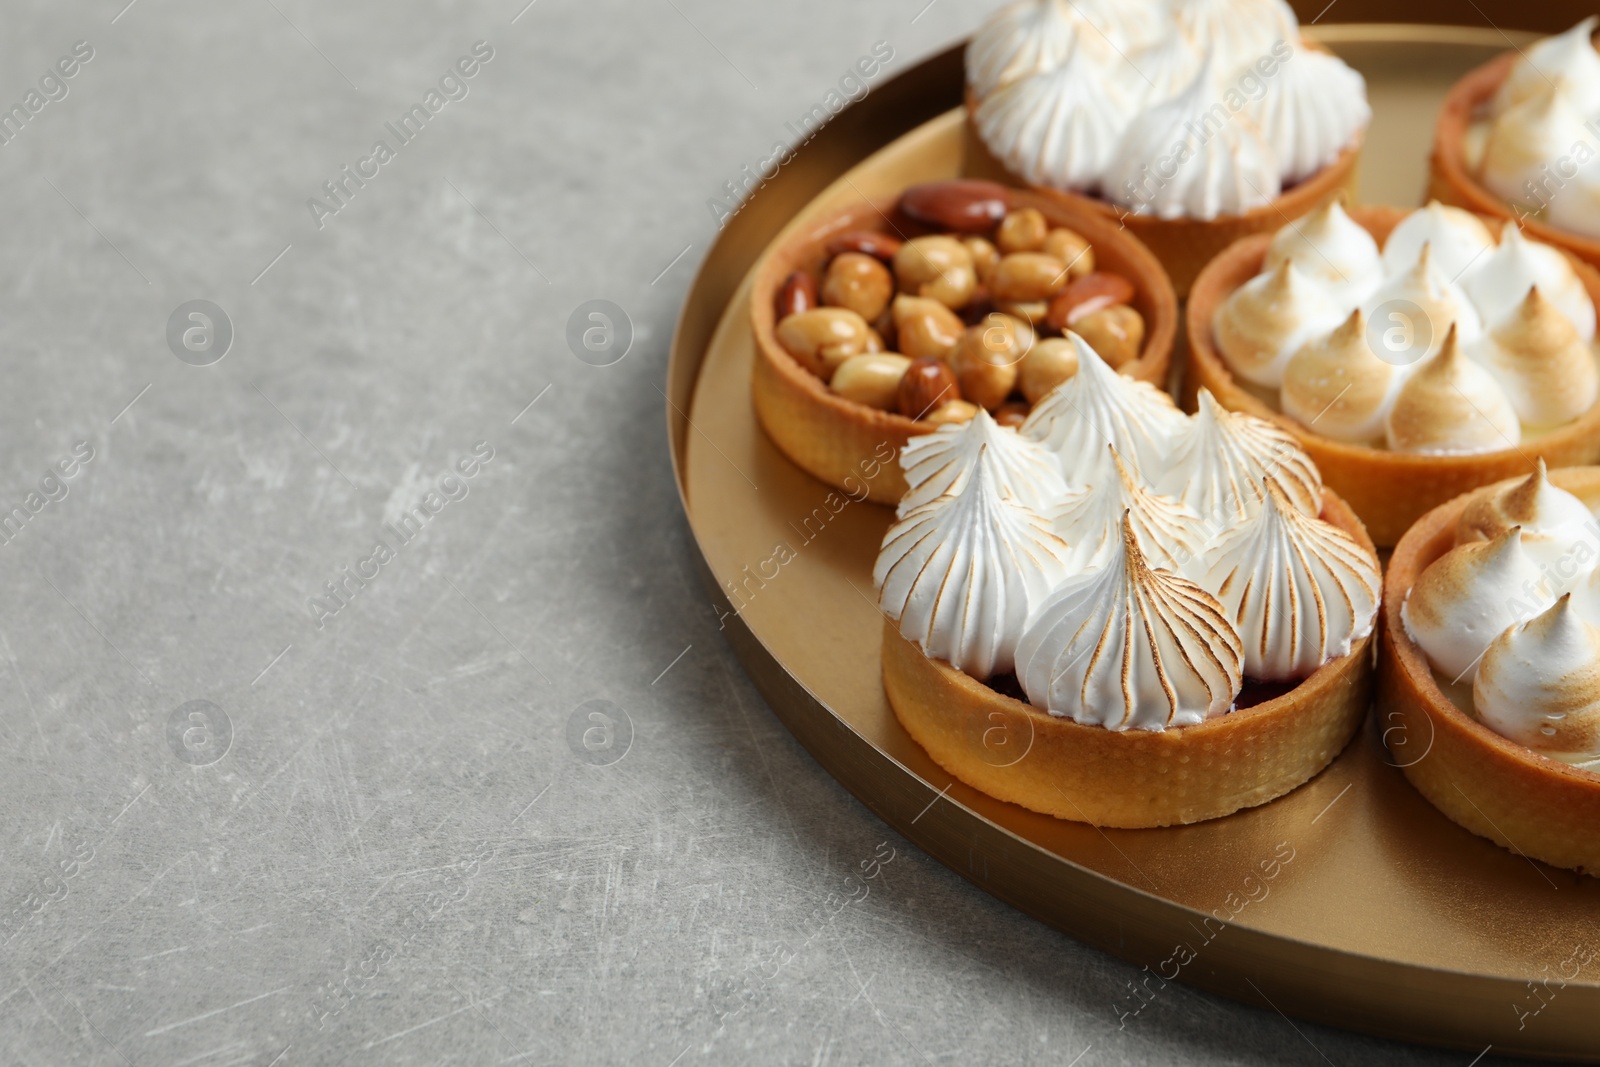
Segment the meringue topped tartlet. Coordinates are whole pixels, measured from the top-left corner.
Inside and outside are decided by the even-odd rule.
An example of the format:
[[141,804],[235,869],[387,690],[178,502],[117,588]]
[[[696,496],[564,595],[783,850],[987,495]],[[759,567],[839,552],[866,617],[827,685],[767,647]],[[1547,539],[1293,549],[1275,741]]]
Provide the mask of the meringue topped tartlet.
[[1362,77],[1333,55],[1303,43],[1294,11],[1282,0],[1149,0],[1088,4],[1066,0],[1020,0],[1001,9],[974,35],[966,55],[969,173],[1020,182],[1096,209],[1128,226],[1162,258],[1181,297],[1205,262],[1233,240],[1309,210],[1353,183],[1359,149],[1371,114]]
[[781,235],[755,272],[750,314],[758,352],[751,391],[759,420],[773,442],[801,468],[852,496],[895,505],[907,488],[895,455],[912,437],[986,411],[1005,424],[1021,424],[1038,400],[1077,370],[1076,354],[1060,334],[1069,325],[1123,374],[1164,382],[1177,320],[1176,298],[1157,260],[1138,242],[1094,214],[989,181],[939,181],[910,186],[895,198],[863,202]]
[[[1343,750],[1365,713],[1380,577],[1377,556],[1355,516],[1322,486],[1317,470],[1288,434],[1261,419],[1229,412],[1201,393],[1199,414],[1186,418],[1163,392],[1113,371],[1071,331],[1079,372],[1043,399],[1019,429],[1000,426],[986,413],[911,440],[901,455],[909,488],[873,571],[885,624],[885,689],[904,728],[949,772],[993,796],[1062,818],[1121,828],[1200,822],[1274,799],[1307,781]],[[1009,741],[996,748],[994,728]]]
[[1420,514],[1463,491],[1513,475],[1541,457],[1552,466],[1590,463],[1600,457],[1600,351],[1594,340],[1600,273],[1505,223],[1497,235],[1480,216],[1435,202],[1415,211],[1373,207],[1346,208],[1337,200],[1274,233],[1239,242],[1206,268],[1191,294],[1187,315],[1190,388],[1208,388],[1225,406],[1271,419],[1295,435],[1333,488],[1351,503],[1379,545],[1393,545]]
[[1443,201],[1501,219],[1514,219],[1534,235],[1600,267],[1600,57],[1593,40],[1600,16],[1590,16],[1564,33],[1544,39],[1527,48],[1510,50],[1462,78],[1447,97],[1436,127],[1429,191]]
[[1600,874],[1600,574],[1600,525],[1592,509],[1600,500],[1600,469],[1589,466],[1548,472],[1541,463],[1531,474],[1454,500],[1426,515],[1397,547],[1385,585],[1385,630],[1380,653],[1380,706],[1392,726],[1386,733],[1396,761],[1419,791],[1458,824],[1505,847],[1551,864]]

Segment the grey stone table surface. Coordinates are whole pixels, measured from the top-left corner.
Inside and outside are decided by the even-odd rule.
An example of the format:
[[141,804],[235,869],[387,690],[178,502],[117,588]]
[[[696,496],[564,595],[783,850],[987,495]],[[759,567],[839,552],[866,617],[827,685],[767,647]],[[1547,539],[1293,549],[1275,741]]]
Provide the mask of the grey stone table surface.
[[[0,1064],[956,1063],[1461,1064],[1471,1055],[1409,1048],[1288,1020],[1173,986],[1124,1030],[1111,1005],[1135,970],[1017,914],[915,851],[837,786],[773,719],[724,643],[694,571],[664,444],[662,384],[670,328],[693,271],[717,231],[705,201],[767,151],[877,41],[891,42],[898,70],[963,35],[992,4],[973,0],[759,4],[727,0],[66,0],[12,0],[0,40],[0,176],[7,205],[0,254],[0,535]],[[588,299],[614,300],[635,326],[627,358],[598,368],[568,351],[567,318]],[[867,899],[819,909],[864,862],[878,864]]]

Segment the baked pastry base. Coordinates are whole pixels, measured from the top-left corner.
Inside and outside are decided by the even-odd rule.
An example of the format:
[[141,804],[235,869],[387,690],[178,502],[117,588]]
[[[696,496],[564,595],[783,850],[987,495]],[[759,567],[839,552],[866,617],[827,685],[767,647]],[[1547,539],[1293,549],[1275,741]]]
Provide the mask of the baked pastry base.
[[1428,196],[1450,205],[1461,207],[1490,217],[1496,230],[1504,220],[1516,220],[1526,234],[1539,241],[1560,247],[1592,266],[1600,267],[1600,241],[1549,225],[1533,217],[1524,217],[1474,176],[1465,157],[1465,138],[1474,118],[1498,90],[1507,77],[1519,53],[1512,50],[1469,73],[1451,89],[1437,119],[1430,165]]
[[975,99],[969,87],[966,95],[965,174],[1027,187],[1044,196],[1083,211],[1093,212],[1128,231],[1145,244],[1165,267],[1180,301],[1188,296],[1193,283],[1207,263],[1235,241],[1252,235],[1275,232],[1288,219],[1301,218],[1342,194],[1354,199],[1362,144],[1360,139],[1343,151],[1332,163],[1307,179],[1283,191],[1276,199],[1243,214],[1204,220],[1182,218],[1166,219],[1133,213],[1102,198],[1030,185],[1010,172],[981,139],[975,126]]
[[[1208,266],[1192,288],[1186,311],[1188,354],[1183,390],[1184,405],[1192,411],[1199,388],[1206,387],[1225,408],[1269,419],[1293,434],[1321,471],[1325,484],[1349,502],[1379,546],[1393,546],[1422,514],[1464,492],[1531,471],[1532,462],[1541,456],[1551,468],[1587,464],[1600,460],[1600,403],[1571,424],[1513,448],[1471,455],[1433,456],[1396,452],[1336,441],[1318,434],[1274,408],[1233,376],[1213,342],[1212,323],[1216,308],[1237,289],[1260,272],[1271,237],[1265,233],[1234,244]],[[1360,206],[1349,209],[1350,216],[1382,243],[1410,209],[1381,206]],[[1600,306],[1600,273],[1585,263],[1573,261],[1592,299]]]
[[[897,460],[899,449],[912,437],[932,432],[933,426],[893,413],[870,408],[841,397],[786,352],[776,339],[775,294],[791,272],[803,269],[818,274],[827,260],[826,245],[831,237],[853,230],[871,230],[911,236],[924,231],[897,213],[897,196],[857,204],[783,236],[769,251],[756,270],[751,297],[751,317],[757,349],[752,391],[758,417],[765,432],[790,459],[813,476],[858,498],[865,484],[868,500],[896,505],[908,489]],[[1010,208],[1036,207],[1054,226],[1072,228],[1092,244],[1098,269],[1123,274],[1137,291],[1132,305],[1145,317],[1146,337],[1140,356],[1121,370],[1125,374],[1164,388],[1178,326],[1177,299],[1159,262],[1142,244],[1099,215],[1020,190],[1010,190]]]
[[[927,656],[886,620],[883,651],[884,684],[891,705],[904,728],[940,766],[965,783],[992,796],[1055,817],[1107,827],[1142,828],[1196,823],[1268,802],[1295,789],[1321,771],[1346,747],[1367,713],[1371,688],[1373,635],[1356,643],[1349,654],[1326,664],[1286,693],[1200,724],[1156,732],[1136,730],[1117,732],[1051,715]],[[1323,517],[1356,537],[1369,551],[1375,551],[1354,513],[1331,492],[1324,497]]]
[[[1515,852],[1557,866],[1600,875],[1600,775],[1541,756],[1502,737],[1461,710],[1441,689],[1421,649],[1406,632],[1400,615],[1406,596],[1423,570],[1452,547],[1456,523],[1467,504],[1484,489],[1449,502],[1423,516],[1396,547],[1385,579],[1376,700],[1388,748],[1410,783],[1432,804],[1460,826]],[[1550,471],[1551,482],[1576,494],[1592,507],[1600,502],[1600,468],[1586,467]]]

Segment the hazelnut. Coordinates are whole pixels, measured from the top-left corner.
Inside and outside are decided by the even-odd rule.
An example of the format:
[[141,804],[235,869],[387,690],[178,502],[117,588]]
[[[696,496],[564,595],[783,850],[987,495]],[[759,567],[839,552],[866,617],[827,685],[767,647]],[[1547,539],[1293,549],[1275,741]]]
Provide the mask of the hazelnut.
[[911,364],[911,359],[891,352],[852,356],[843,362],[834,373],[830,383],[832,390],[848,400],[879,410],[895,410],[899,383]]
[[965,423],[977,416],[979,410],[978,406],[967,401],[958,399],[947,401],[926,416],[923,421],[928,425],[937,426],[956,423]]
[[1049,225],[1042,212],[1034,208],[1024,208],[1009,212],[1002,221],[996,235],[996,241],[1002,253],[1034,252],[1043,250],[1049,229]]
[[846,252],[834,258],[828,267],[820,293],[825,304],[851,309],[869,321],[876,319],[886,309],[894,291],[894,281],[888,269],[875,258],[859,252]]
[[994,413],[995,420],[1000,426],[1018,429],[1025,423],[1030,412],[1030,405],[1019,402],[1009,402],[1000,406]]
[[810,372],[825,380],[829,380],[840,363],[852,356],[882,350],[881,340],[862,317],[853,311],[843,308],[820,307],[787,317],[778,326],[776,333],[780,345]]
[[947,401],[961,397],[954,373],[943,361],[929,358],[914,359],[899,381],[896,398],[896,407],[899,413],[909,418],[919,419]]
[[961,319],[945,305],[932,299],[902,295],[896,297],[891,307],[899,351],[910,358],[945,358],[959,339],[966,326]]
[[1078,356],[1071,340],[1064,338],[1048,338],[1036,343],[1019,364],[1019,388],[1030,404],[1036,404],[1055,388],[1075,375],[1078,369]]
[[977,285],[977,277],[972,255],[959,239],[948,236],[929,236],[915,238],[905,243],[894,259],[894,271],[901,292],[936,300],[950,308],[960,308],[970,300]]
[[1023,303],[1049,300],[1066,287],[1070,279],[1065,263],[1055,257],[1035,252],[1021,252],[1003,256],[992,275],[990,287],[997,303]]
[[[1002,325],[980,324],[967,329],[947,360],[955,374],[962,396],[989,410],[997,408],[1009,397],[1016,385],[1018,376],[1017,363],[1020,357],[1013,335]],[[1001,319],[1012,322],[1004,316],[994,315],[990,320]]]
[[1076,232],[1065,228],[1057,228],[1050,231],[1044,242],[1043,251],[1067,264],[1070,279],[1076,279],[1094,272],[1095,266],[1094,252],[1088,241]]
[[994,270],[1000,260],[1000,252],[990,241],[980,236],[969,236],[962,239],[963,244],[972,256],[977,276],[981,286],[988,286]]
[[1076,321],[1072,328],[1104,360],[1113,368],[1120,368],[1138,358],[1145,337],[1145,323],[1139,312],[1126,304],[1117,304],[1086,315]]

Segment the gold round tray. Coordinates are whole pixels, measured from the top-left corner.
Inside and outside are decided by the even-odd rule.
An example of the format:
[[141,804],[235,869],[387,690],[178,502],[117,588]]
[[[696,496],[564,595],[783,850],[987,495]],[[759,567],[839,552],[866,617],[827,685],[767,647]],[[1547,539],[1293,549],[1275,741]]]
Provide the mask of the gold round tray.
[[[678,483],[724,632],[776,714],[827,770],[897,831],[989,893],[1090,944],[1149,967],[1148,985],[1177,980],[1305,1018],[1409,1041],[1568,1060],[1596,1057],[1600,965],[1567,972],[1574,946],[1600,946],[1600,880],[1533,864],[1457,827],[1412,790],[1380,742],[1393,723],[1373,721],[1328,769],[1299,789],[1265,806],[1197,825],[1153,830],[1104,830],[1025,811],[955,782],[899,727],[880,684],[882,627],[871,582],[872,564],[892,511],[831,489],[795,468],[760,432],[749,399],[755,352],[748,319],[749,272],[765,246],[820,212],[960,172],[962,138],[961,49],[953,49],[907,72],[838,116],[732,219],[709,252],[680,318],[667,377],[668,423]],[[1376,117],[1368,139],[1362,191],[1371,202],[1415,203],[1425,187],[1429,136],[1438,104],[1455,79],[1507,46],[1499,32],[1423,27],[1319,26],[1316,36],[1366,74]],[[1128,989],[1108,994],[1107,1020],[1138,1011],[1143,1001]]]

